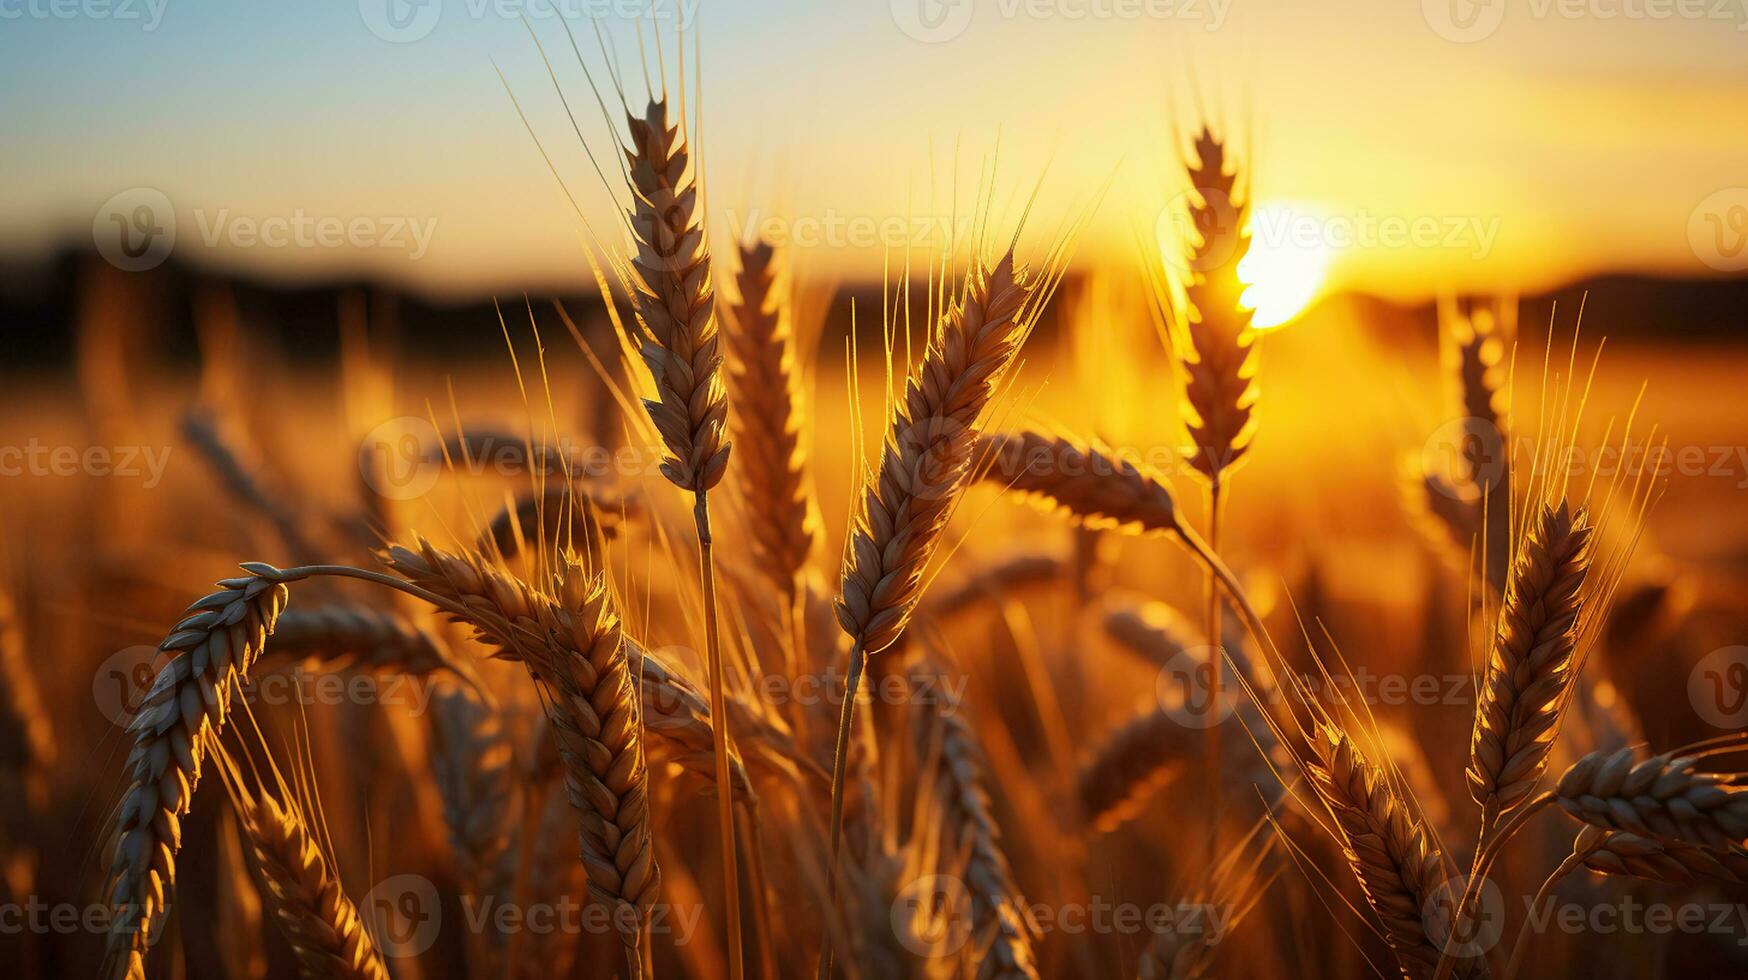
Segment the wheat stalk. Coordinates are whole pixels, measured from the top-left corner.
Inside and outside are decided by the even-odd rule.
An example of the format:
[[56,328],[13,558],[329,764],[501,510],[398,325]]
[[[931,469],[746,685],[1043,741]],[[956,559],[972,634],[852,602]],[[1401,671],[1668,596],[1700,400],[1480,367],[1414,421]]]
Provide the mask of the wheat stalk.
[[1590,564],[1591,529],[1582,510],[1574,512],[1564,500],[1558,506],[1544,505],[1528,528],[1511,575],[1477,708],[1467,778],[1473,798],[1493,817],[1512,810],[1530,795],[1545,768],[1576,673],[1578,620],[1583,602],[1582,589]]
[[346,895],[323,849],[321,840],[296,801],[287,796],[282,802],[265,793],[250,794],[233,774],[227,779],[250,861],[258,875],[275,921],[297,960],[301,977],[335,980],[389,980],[389,974],[353,902]]
[[804,421],[798,353],[789,311],[778,282],[774,247],[760,241],[739,246],[738,298],[725,304],[725,332],[730,359],[729,380],[736,404],[736,443],[740,452],[737,476],[747,502],[746,526],[756,567],[765,575],[790,608],[799,587],[799,575],[819,546],[822,532],[818,511],[808,487],[805,450],[801,443]]
[[110,900],[116,911],[109,943],[109,973],[124,973],[131,979],[144,977],[145,957],[174,881],[180,817],[187,813],[200,778],[202,757],[224,727],[232,693],[254,664],[287,601],[288,591],[271,566],[252,562],[241,566],[249,574],[219,581],[219,590],[196,601],[159,647],[173,658],[159,671],[128,729],[134,741],[125,767],[130,783],[117,813],[113,835]]
[[[922,361],[908,378],[884,439],[878,470],[862,486],[844,558],[835,609],[839,623],[852,644],[834,756],[831,831],[833,882],[842,824],[843,788],[856,699],[868,656],[885,650],[901,635],[923,591],[924,575],[970,469],[977,429],[1001,379],[1028,332],[1027,304],[1031,291],[1024,271],[1016,268],[1011,248],[993,266],[968,272],[962,294],[932,331]],[[822,976],[830,973],[829,943],[821,960]]]
[[744,966],[732,790],[728,769],[728,736],[708,494],[725,473],[731,447],[724,440],[728,423],[728,399],[721,375],[709,253],[698,208],[698,189],[683,131],[669,125],[665,100],[652,98],[642,119],[627,113],[632,146],[626,150],[633,201],[628,220],[636,248],[630,262],[635,316],[628,324],[654,383],[657,397],[643,403],[668,452],[660,470],[674,485],[694,495],[694,522],[700,549],[700,574],[717,767],[719,853],[722,860],[731,979],[740,980]]
[[[1422,916],[1448,876],[1442,854],[1383,771],[1370,764],[1345,732],[1321,723],[1314,734],[1315,761],[1307,768],[1311,783],[1327,807],[1341,835],[1345,856],[1383,928],[1383,937],[1395,954],[1404,976],[1417,979],[1432,976],[1439,962],[1443,938],[1429,935]],[[1485,963],[1478,959],[1457,967],[1457,976],[1486,977]]]
[[580,841],[591,897],[606,907],[625,948],[627,968],[635,975],[641,972],[641,932],[660,885],[652,841],[642,726],[621,626],[602,579],[584,574],[580,563],[573,561],[555,583],[555,595],[544,594],[478,560],[447,554],[421,540],[417,551],[396,546],[385,557],[390,568],[408,581],[452,603],[501,658],[522,662],[547,693],[544,704],[564,768],[567,793],[581,817]]

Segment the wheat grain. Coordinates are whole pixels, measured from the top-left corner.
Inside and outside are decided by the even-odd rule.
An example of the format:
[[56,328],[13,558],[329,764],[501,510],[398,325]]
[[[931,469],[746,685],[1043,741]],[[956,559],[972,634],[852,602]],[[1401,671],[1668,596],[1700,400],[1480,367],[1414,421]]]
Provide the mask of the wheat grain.
[[396,546],[385,556],[388,565],[405,579],[453,602],[466,611],[466,619],[503,658],[524,663],[533,678],[547,690],[546,710],[564,768],[567,793],[581,818],[580,840],[592,898],[606,907],[627,951],[627,968],[637,961],[640,935],[660,885],[652,841],[641,715],[634,695],[624,636],[604,583],[574,563],[557,579],[554,596],[546,595],[478,560],[447,554],[421,540],[416,551]]
[[[1351,739],[1337,728],[1320,724],[1315,733],[1316,760],[1308,767],[1308,776],[1342,834],[1345,856],[1383,928],[1383,937],[1396,955],[1404,976],[1417,979],[1432,976],[1440,958],[1442,938],[1430,936],[1423,915],[1448,878],[1443,858],[1424,828],[1397,794],[1386,774],[1369,763]],[[1457,967],[1458,977],[1486,977],[1485,962],[1478,959]]]
[[662,473],[680,489],[697,492],[711,489],[721,480],[730,454],[725,441],[728,406],[721,368],[708,247],[697,211],[697,190],[684,134],[669,123],[666,100],[652,99],[643,117],[628,116],[631,146],[626,152],[634,200],[629,216],[636,252],[631,258],[635,320],[628,322],[655,385],[657,397],[643,402],[670,455],[661,465]]
[[[977,959],[975,975],[979,980],[1009,980],[1038,977],[1026,904],[1014,883],[984,782],[986,766],[981,749],[959,703],[926,703],[918,715],[919,756],[935,758],[936,766],[931,782],[947,846],[967,849],[963,876],[970,901],[972,936]],[[921,667],[912,676],[914,691],[927,670]],[[921,689],[941,689],[931,683]]]
[[251,794],[237,786],[232,795],[251,861],[259,876],[275,921],[297,960],[301,976],[334,980],[389,980],[389,974],[352,901],[345,894],[316,833],[299,805],[289,798],[280,801],[265,793]]
[[897,405],[886,436],[877,473],[863,486],[843,568],[837,610],[842,628],[866,655],[883,651],[902,632],[922,591],[924,573],[970,465],[978,425],[1001,377],[1025,337],[1029,287],[1023,270],[1016,270],[1011,250],[989,269],[969,274],[963,295],[933,333],[921,364],[907,381],[903,401]]
[[1698,758],[1662,754],[1635,763],[1635,750],[1628,748],[1612,753],[1594,752],[1579,760],[1562,775],[1554,791],[1556,803],[1574,818],[1606,830],[1623,830],[1642,837],[1713,847],[1741,844],[1748,839],[1748,792],[1743,792],[1738,775],[1697,772]]
[[1089,526],[1099,528],[1120,528],[1151,532],[1182,532],[1174,494],[1161,478],[1130,461],[1112,456],[1098,446],[1084,446],[1067,439],[1025,431],[984,435],[979,442],[978,459],[988,461],[981,477],[1022,495],[1037,499]]
[[1735,844],[1705,847],[1674,840],[1658,840],[1623,831],[1608,831],[1586,824],[1574,841],[1573,853],[1585,855],[1582,862],[1589,869],[1602,875],[1621,875],[1662,882],[1710,881],[1735,884],[1748,883],[1748,851]]
[[288,589],[274,579],[275,568],[251,562],[242,566],[248,575],[219,581],[220,590],[196,601],[159,647],[173,658],[159,671],[128,728],[134,742],[125,767],[130,783],[116,816],[112,847],[110,900],[116,911],[109,940],[109,972],[143,978],[145,956],[174,881],[180,817],[187,813],[199,781],[202,757],[224,727],[231,695],[253,666],[288,599]]
[[1496,814],[1511,810],[1529,796],[1545,769],[1576,671],[1578,620],[1583,602],[1582,589],[1590,563],[1590,529],[1583,511],[1573,512],[1563,500],[1557,507],[1544,504],[1527,531],[1512,571],[1478,704],[1467,777],[1473,798]]
[[[514,751],[500,711],[471,688],[447,684],[433,697],[431,723],[434,736],[430,769],[443,803],[444,822],[461,881],[473,896],[492,901],[506,901],[513,893],[521,798],[515,767]],[[497,948],[505,945],[506,936],[496,931],[489,937]]]
[[1229,166],[1226,145],[1205,126],[1194,141],[1194,161],[1185,160],[1192,193],[1186,198],[1190,216],[1200,240],[1190,244],[1183,284],[1186,304],[1184,323],[1186,342],[1179,346],[1194,356],[1184,358],[1186,426],[1192,439],[1191,465],[1218,488],[1223,472],[1243,458],[1251,439],[1253,407],[1257,396],[1253,360],[1255,332],[1251,326],[1253,311],[1243,301],[1245,286],[1236,269],[1250,247],[1248,188],[1240,188],[1239,167]]

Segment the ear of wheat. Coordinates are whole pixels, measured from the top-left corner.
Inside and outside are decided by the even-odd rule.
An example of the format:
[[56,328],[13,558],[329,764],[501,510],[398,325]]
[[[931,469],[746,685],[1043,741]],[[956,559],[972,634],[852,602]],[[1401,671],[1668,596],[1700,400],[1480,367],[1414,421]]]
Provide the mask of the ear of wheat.
[[938,620],[947,620],[993,603],[1022,590],[1041,588],[1067,580],[1071,570],[1068,562],[1055,555],[1029,552],[1014,555],[973,571],[949,591],[938,591],[929,597],[926,609],[928,615]]
[[251,563],[243,566],[248,575],[219,581],[220,590],[196,601],[159,648],[173,657],[154,679],[128,729],[134,741],[125,767],[131,782],[117,813],[112,846],[110,901],[117,911],[109,941],[110,971],[143,978],[146,953],[173,886],[180,817],[187,813],[200,778],[202,757],[224,727],[230,698],[259,656],[288,598],[288,589],[274,579],[272,566]]
[[1627,876],[1661,882],[1708,881],[1733,884],[1748,883],[1748,851],[1736,844],[1705,847],[1673,839],[1656,839],[1622,831],[1609,831],[1587,824],[1574,842],[1574,854],[1583,854],[1583,865],[1598,874]]
[[[1383,937],[1394,952],[1404,975],[1413,979],[1432,976],[1439,962],[1444,938],[1430,935],[1423,916],[1447,880],[1443,858],[1424,827],[1399,797],[1386,774],[1368,762],[1347,734],[1324,724],[1315,731],[1316,758],[1307,770],[1318,797],[1324,801],[1342,836],[1345,854],[1367,900],[1383,927]],[[1488,974],[1484,962],[1477,959],[1457,966],[1458,977],[1483,977]]]
[[1503,349],[1497,322],[1489,310],[1478,310],[1458,325],[1457,350],[1458,372],[1464,413],[1477,430],[1464,447],[1467,480],[1479,494],[1472,524],[1483,532],[1479,542],[1484,552],[1483,576],[1489,588],[1498,596],[1507,588],[1511,551],[1511,494],[1509,433],[1500,365]]
[[258,875],[275,922],[291,948],[303,976],[351,980],[389,980],[389,974],[353,902],[346,896],[315,831],[294,799],[278,800],[265,793],[251,794],[239,788],[232,792],[248,855]]
[[1144,471],[1131,461],[1113,456],[1097,446],[1081,445],[1071,440],[1030,431],[984,434],[979,442],[979,459],[988,460],[981,477],[1066,513],[1088,526],[1132,529],[1147,532],[1181,533],[1180,517],[1172,491],[1157,475]]
[[1195,161],[1185,161],[1192,192],[1188,199],[1189,216],[1200,237],[1189,249],[1183,285],[1187,306],[1184,330],[1189,357],[1184,358],[1186,426],[1193,440],[1192,466],[1218,488],[1223,472],[1241,459],[1250,445],[1255,389],[1253,311],[1242,302],[1245,285],[1236,271],[1250,246],[1248,188],[1240,188],[1238,168],[1229,164],[1225,143],[1205,126],[1194,142]]
[[466,669],[450,657],[433,635],[398,614],[375,606],[347,601],[330,601],[317,606],[283,611],[263,652],[270,659],[315,659],[329,670],[352,669],[420,675],[447,672],[468,676]]
[[1716,848],[1748,843],[1748,797],[1737,775],[1696,771],[1699,758],[1664,754],[1636,762],[1634,750],[1629,748],[1612,753],[1595,752],[1582,758],[1562,775],[1554,791],[1555,802],[1573,818],[1606,830],[1619,830],[1660,841],[1684,843]]
[[31,828],[32,811],[44,803],[45,780],[55,767],[59,750],[51,717],[46,713],[34,668],[25,650],[21,618],[10,594],[0,590],[0,734],[0,789],[8,797],[0,806],[4,822],[0,824],[0,840],[9,848],[23,848]]
[[643,117],[628,116],[631,145],[626,152],[634,200],[628,217],[636,249],[631,258],[635,320],[629,321],[658,395],[644,404],[669,453],[661,472],[680,489],[697,492],[713,488],[724,475],[729,454],[726,435],[728,404],[722,379],[708,249],[697,209],[697,188],[684,135],[669,121],[666,100],[651,100]]
[[[470,688],[448,684],[433,697],[431,770],[444,806],[444,822],[461,881],[472,894],[484,900],[504,902],[514,894],[521,800],[513,748],[499,709]],[[492,947],[504,947],[507,938],[499,931],[487,935]]]
[[[967,848],[964,874],[970,905],[972,933],[978,962],[975,975],[980,980],[1036,980],[1038,974],[1032,944],[1032,928],[1000,842],[1000,834],[983,781],[986,767],[981,749],[960,704],[925,704],[918,715],[918,757],[933,757],[937,764],[931,783],[946,846]],[[919,668],[913,680],[928,668]]]
[[481,533],[476,547],[483,552],[498,554],[507,559],[520,553],[525,543],[544,542],[553,549],[566,549],[589,556],[597,565],[603,561],[604,546],[619,537],[625,522],[642,514],[642,502],[635,496],[615,499],[588,492],[579,486],[551,486],[541,493],[523,493],[496,514]]
[[652,841],[642,723],[632,683],[624,637],[604,582],[573,564],[557,581],[557,595],[548,596],[477,561],[449,555],[422,541],[417,551],[395,546],[386,557],[394,572],[467,610],[467,620],[503,658],[522,662],[546,692],[547,717],[563,764],[567,792],[581,819],[580,841],[591,897],[607,908],[625,947],[627,969],[639,974],[641,933],[658,890],[660,877]]
[[820,544],[820,518],[807,485],[799,367],[794,332],[779,286],[773,245],[762,242],[739,247],[738,298],[726,304],[725,328],[731,360],[730,381],[736,403],[736,443],[741,451],[738,474],[748,504],[745,523],[757,566],[784,598],[786,609],[795,597],[800,573]]
[[229,492],[244,505],[267,517],[296,561],[312,560],[321,553],[305,533],[304,524],[296,512],[255,473],[253,465],[245,460],[241,449],[222,432],[218,420],[208,412],[191,409],[182,418],[182,433],[196,451],[210,466]]
[[1576,672],[1578,621],[1583,601],[1582,590],[1590,563],[1590,528],[1583,511],[1574,512],[1563,500],[1558,506],[1544,505],[1525,533],[1500,613],[1498,628],[1477,707],[1468,779],[1473,798],[1496,813],[1509,811],[1528,797],[1543,773]]
[[1024,313],[1030,289],[1024,271],[1016,269],[1011,251],[990,268],[969,274],[964,293],[933,333],[921,364],[907,381],[903,400],[897,405],[883,446],[878,471],[862,489],[844,564],[837,609],[840,625],[865,654],[876,654],[891,645],[904,628],[921,593],[924,574],[970,466],[978,424],[1026,333]]

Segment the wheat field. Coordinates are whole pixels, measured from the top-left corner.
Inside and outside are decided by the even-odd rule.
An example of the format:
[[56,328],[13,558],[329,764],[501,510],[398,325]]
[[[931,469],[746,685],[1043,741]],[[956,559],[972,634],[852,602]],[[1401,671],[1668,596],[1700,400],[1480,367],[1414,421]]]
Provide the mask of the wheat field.
[[1610,311],[1567,304],[1532,318],[1513,296],[1445,296],[1432,314],[1330,300],[1276,330],[1252,321],[1252,144],[1218,119],[1185,119],[1159,186],[1182,189],[1183,223],[1124,262],[1074,259],[1084,218],[979,200],[971,233],[840,303],[800,249],[713,226],[700,148],[710,138],[682,83],[642,92],[631,75],[599,86],[616,145],[594,145],[620,223],[587,229],[592,302],[501,297],[482,358],[435,355],[358,293],[341,297],[336,357],[289,357],[218,283],[199,291],[194,356],[179,359],[138,339],[152,312],[138,279],[93,260],[82,272],[69,376],[32,378],[0,391],[0,439],[26,472],[0,483],[5,569],[0,618],[0,950],[17,976],[305,977],[1456,977],[1748,975],[1748,778],[1742,769],[1748,664],[1740,381],[1748,352],[1608,336]]

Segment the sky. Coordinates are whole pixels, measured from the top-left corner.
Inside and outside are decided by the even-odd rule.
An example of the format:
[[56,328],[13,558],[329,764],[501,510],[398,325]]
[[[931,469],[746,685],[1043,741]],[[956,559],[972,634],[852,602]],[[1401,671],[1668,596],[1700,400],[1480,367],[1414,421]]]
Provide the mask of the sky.
[[713,239],[768,235],[792,242],[800,268],[840,278],[866,277],[987,227],[1005,234],[1034,195],[1027,226],[1042,244],[1072,228],[1080,262],[1139,262],[1169,223],[1183,180],[1174,138],[1209,117],[1233,135],[1253,184],[1259,245],[1328,269],[1320,289],[1355,288],[1406,299],[1448,289],[1538,289],[1606,270],[1712,277],[1748,269],[1748,0],[735,0],[0,0],[0,258],[26,260],[135,229],[185,259],[244,274],[289,279],[377,276],[441,295],[587,284],[586,247],[621,248],[613,142],[589,80],[618,105],[595,34],[600,26],[633,104],[647,95],[640,60],[677,90],[683,63],[691,122],[699,126]]

